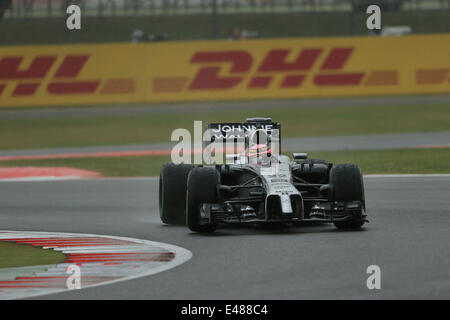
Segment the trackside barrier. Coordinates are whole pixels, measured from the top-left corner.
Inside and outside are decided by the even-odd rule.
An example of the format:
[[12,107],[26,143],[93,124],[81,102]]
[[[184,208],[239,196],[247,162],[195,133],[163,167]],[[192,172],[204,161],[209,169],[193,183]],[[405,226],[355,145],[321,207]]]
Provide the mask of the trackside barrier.
[[446,93],[450,92],[450,34],[395,37],[362,37],[278,39],[239,41],[169,42],[164,43],[114,44],[0,47],[0,107],[113,103],[191,101],[351,96]]

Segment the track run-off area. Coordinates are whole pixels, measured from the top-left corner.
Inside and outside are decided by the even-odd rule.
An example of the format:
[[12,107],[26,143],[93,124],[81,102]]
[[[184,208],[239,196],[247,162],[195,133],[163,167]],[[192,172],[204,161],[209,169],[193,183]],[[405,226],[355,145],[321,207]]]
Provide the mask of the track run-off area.
[[[108,235],[109,241],[136,241],[138,246],[168,244],[168,252],[182,246],[186,261],[192,251],[193,258],[164,272],[155,273],[150,269],[140,269],[140,274],[128,275],[120,279],[111,279],[103,285],[93,282],[79,290],[58,289],[38,294],[39,299],[229,299],[419,299],[450,299],[449,249],[450,237],[448,229],[450,223],[449,206],[450,175],[374,175],[365,177],[368,222],[361,231],[346,232],[336,230],[333,225],[323,224],[287,228],[225,227],[210,235],[191,233],[187,227],[162,225],[158,212],[158,178],[112,178],[42,181],[0,181],[0,194],[1,230],[23,230],[56,233],[71,233],[70,237]],[[369,275],[366,271],[369,265],[378,265],[381,271],[381,290],[369,290],[365,284]],[[45,272],[61,273],[62,268],[48,268]],[[1,238],[17,239],[9,235],[2,231]],[[109,265],[119,273],[124,269]],[[29,293],[15,298],[34,295]]]
[[0,269],[0,299],[16,299],[40,296],[48,294],[89,287],[103,285],[147,276],[170,269],[190,259],[192,255],[190,251],[176,246],[139,239],[99,235],[46,232],[0,231],[0,241],[21,244],[25,244],[49,250],[59,251],[65,255],[65,262],[54,265],[50,265]]

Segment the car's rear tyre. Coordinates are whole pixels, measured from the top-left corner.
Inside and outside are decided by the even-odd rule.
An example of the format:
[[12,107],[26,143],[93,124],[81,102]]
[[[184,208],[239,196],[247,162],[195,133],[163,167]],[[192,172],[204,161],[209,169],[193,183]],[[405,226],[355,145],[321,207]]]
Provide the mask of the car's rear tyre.
[[187,178],[189,173],[194,167],[195,165],[166,163],[163,166],[160,173],[159,186],[159,209],[161,221],[166,224],[173,225],[185,225],[185,218],[184,214],[186,199]]
[[[363,180],[361,170],[357,165],[351,164],[341,164],[333,167],[330,172],[330,184],[332,187],[332,201],[360,201],[364,207],[365,204],[365,200]],[[334,225],[339,229],[359,229],[364,223],[360,216],[356,216],[355,218],[347,221],[334,222]]]
[[213,167],[197,167],[192,170],[189,175],[187,184],[186,207],[186,223],[191,231],[202,233],[210,233],[215,231],[217,227],[217,223],[209,223],[205,224],[200,222],[200,206],[204,203],[217,203],[217,187],[220,183],[220,177],[218,171]]
[[329,172],[330,164],[326,161],[322,159],[303,159],[301,160],[296,160],[293,168],[293,172],[296,177],[306,181],[310,183],[319,183],[323,184],[328,183],[329,177]]

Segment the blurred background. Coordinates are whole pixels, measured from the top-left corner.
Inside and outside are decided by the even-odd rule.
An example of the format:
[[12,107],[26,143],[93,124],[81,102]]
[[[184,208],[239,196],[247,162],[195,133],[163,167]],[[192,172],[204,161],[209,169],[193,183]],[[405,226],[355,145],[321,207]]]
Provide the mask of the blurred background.
[[[368,33],[364,23],[367,18],[365,10],[369,4],[378,4],[383,12],[383,26],[407,26],[414,34],[450,32],[450,0],[381,0],[377,1],[363,0],[75,0],[0,0],[4,20],[0,25],[0,44],[27,44],[130,41],[134,32],[139,30],[150,36],[150,40],[183,40],[241,38],[304,37],[331,36],[364,35]],[[83,26],[81,31],[70,35],[61,21],[66,19],[66,8],[71,4],[78,4],[82,10]],[[136,32],[136,39],[142,33]]]
[[[194,258],[176,271],[87,291],[80,290],[62,298],[170,298],[215,299],[302,298],[449,298],[448,245],[450,170],[450,0],[0,0],[0,229],[110,234],[171,243],[193,250]],[[269,117],[281,124],[282,153],[306,152],[310,158],[324,159],[333,164],[352,163],[359,165],[364,175],[395,175],[364,179],[370,224],[367,231],[343,234],[325,226],[313,226],[309,229],[261,228],[226,230],[206,239],[189,234],[185,228],[163,226],[158,215],[158,180],[140,177],[158,177],[164,163],[171,161],[172,133],[179,128],[189,129],[193,138],[194,120],[209,123],[243,122],[250,117]],[[58,281],[29,278],[34,269],[23,269],[25,277],[1,268],[68,261],[60,254],[48,261],[13,248],[0,243],[0,291],[25,287],[27,292],[35,293],[33,286],[53,288]],[[383,268],[383,289],[377,293],[366,289],[366,269],[374,263]],[[368,30],[366,8],[374,3],[381,8],[381,30]],[[81,30],[69,30],[66,25],[68,6],[74,4],[81,8]],[[105,281],[109,275],[88,267],[82,270],[83,282]],[[68,276],[59,268],[50,268],[51,276]],[[442,178],[415,174],[445,174]],[[127,267],[119,265],[121,277]],[[413,174],[406,178],[396,174]],[[59,181],[82,178],[86,180]]]
[[[194,120],[209,122],[243,121],[246,117],[265,116],[281,122],[284,152],[305,151],[312,157],[324,158],[336,163],[351,162],[359,163],[365,173],[449,173],[450,141],[450,0],[101,0],[0,0],[0,167],[72,167],[91,170],[110,176],[157,176],[162,164],[170,159],[170,135],[175,128],[192,129]],[[66,9],[72,3],[81,7],[81,30],[69,31],[66,27]],[[366,7],[371,4],[379,5],[382,12],[382,30],[368,30]],[[235,71],[227,67],[235,58],[242,62]],[[236,56],[217,55],[229,51],[240,53]],[[266,57],[265,67],[258,68]]]

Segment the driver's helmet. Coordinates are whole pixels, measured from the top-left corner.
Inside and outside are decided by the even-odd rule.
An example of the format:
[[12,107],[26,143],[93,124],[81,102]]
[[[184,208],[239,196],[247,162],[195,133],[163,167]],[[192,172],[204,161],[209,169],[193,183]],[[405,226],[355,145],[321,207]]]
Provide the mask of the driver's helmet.
[[257,129],[257,130],[251,133],[249,137],[249,143],[247,153],[249,159],[249,163],[253,164],[264,165],[270,165],[270,160],[272,152],[271,151],[269,138],[265,130],[261,129]]

